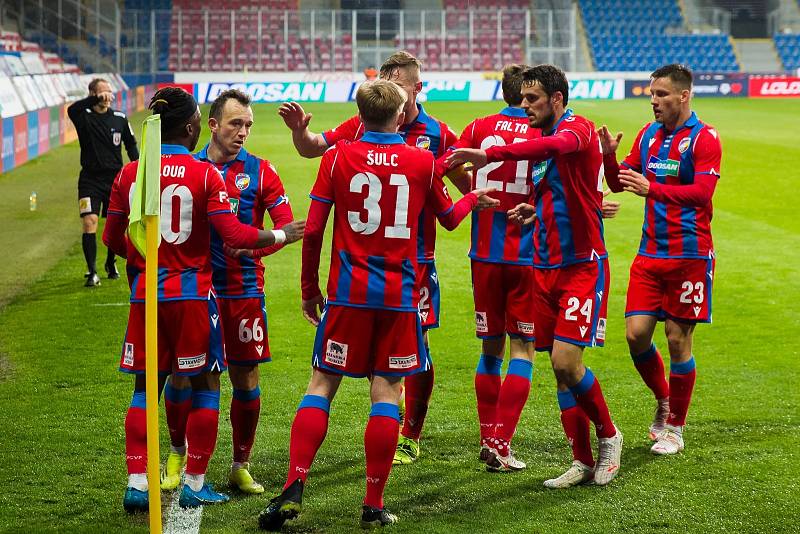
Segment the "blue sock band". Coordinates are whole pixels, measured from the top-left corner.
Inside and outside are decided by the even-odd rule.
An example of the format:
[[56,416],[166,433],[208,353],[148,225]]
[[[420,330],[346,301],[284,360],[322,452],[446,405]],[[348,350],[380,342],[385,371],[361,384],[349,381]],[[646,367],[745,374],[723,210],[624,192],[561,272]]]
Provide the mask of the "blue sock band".
[[134,391],[131,402],[130,407],[137,408],[146,409],[146,395],[145,391]]
[[495,375],[499,376],[501,373],[503,359],[491,355],[481,354],[476,370],[476,374]]
[[164,392],[165,400],[166,400],[172,403],[178,404],[182,403],[186,401],[191,397],[192,393],[192,389],[191,387],[184,389],[175,389],[169,381],[165,384]]
[[693,355],[688,361],[680,363],[670,362],[670,371],[672,374],[683,375],[688,374],[696,368],[695,361]]
[[330,403],[327,398],[317,395],[305,395],[301,401],[298,407],[298,411],[305,408],[317,408],[329,413],[330,409]]
[[209,409],[219,411],[220,401],[220,391],[202,390],[201,391],[192,391],[192,409]]
[[508,366],[507,373],[522,377],[530,381],[532,380],[533,367],[533,363],[525,359],[515,358],[510,361]]
[[381,416],[389,417],[394,419],[398,421],[398,423],[400,419],[399,414],[399,408],[397,404],[386,403],[384,402],[381,402],[372,404],[370,413],[370,417]]
[[655,357],[657,352],[654,342],[647,350],[640,354],[636,355],[631,353],[632,360],[636,363],[642,363],[648,360],[653,357]]
[[252,401],[259,398],[261,392],[259,386],[256,386],[256,388],[251,390],[233,389],[233,398],[241,402],[247,402]]
[[587,366],[586,371],[584,376],[579,383],[569,388],[571,392],[575,395],[581,395],[586,393],[590,390],[593,385],[595,381],[595,377],[590,369]]
[[577,405],[575,397],[571,391],[567,390],[568,391],[557,391],[557,397],[560,410],[564,411],[574,407]]

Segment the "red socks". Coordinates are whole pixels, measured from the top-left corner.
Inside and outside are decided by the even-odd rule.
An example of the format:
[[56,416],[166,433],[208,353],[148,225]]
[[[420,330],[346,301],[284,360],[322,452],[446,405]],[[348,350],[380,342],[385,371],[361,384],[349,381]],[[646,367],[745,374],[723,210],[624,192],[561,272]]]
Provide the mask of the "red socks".
[[426,417],[434,383],[434,370],[432,366],[428,371],[421,372],[405,377],[404,383],[405,387],[405,404],[406,410],[402,432],[402,436],[412,439],[418,440]]
[[481,439],[482,441],[494,436],[497,419],[497,406],[502,383],[501,376],[502,358],[482,354],[477,367],[474,380]]
[[203,390],[199,391],[193,390],[192,395],[192,406],[188,418],[186,432],[188,444],[188,456],[185,473],[193,475],[200,475],[205,474],[208,464],[216,445],[218,428],[220,391]]
[[133,393],[132,400],[125,419],[125,427],[126,461],[128,474],[139,474],[147,472],[146,413],[145,391],[137,391]]
[[399,411],[397,405],[388,403],[374,403],[372,408],[364,436],[366,463],[366,493],[364,504],[377,509],[383,508],[383,495],[385,486],[392,468],[392,464],[398,440],[399,420]]
[[324,397],[316,395],[305,395],[299,406],[292,425],[290,441],[290,464],[284,489],[289,487],[298,478],[305,482],[311,465],[317,452],[324,440],[327,432],[330,406],[330,402]]
[[594,462],[590,438],[589,419],[583,411],[577,404],[574,396],[571,391],[558,391],[558,401],[561,412],[561,420],[564,431],[572,448],[573,454],[573,459],[577,460],[590,467],[594,467]]
[[[512,359],[509,364],[506,376],[500,389],[497,406],[497,421],[495,435],[503,448],[507,447],[514,435],[523,409],[527,401],[530,391],[533,368],[532,362],[524,359]],[[500,450],[501,455],[508,455],[507,451]]]
[[578,405],[592,422],[595,426],[596,434],[598,438],[608,438],[612,437],[616,434],[616,430],[611,419],[610,414],[599,383],[591,371],[587,366],[584,376],[579,383],[569,388],[573,394]]
[[252,390],[244,390],[234,389],[230,410],[230,417],[232,430],[233,452],[233,462],[243,463],[249,460],[259,419],[261,405],[260,394],[260,386]]
[[169,431],[171,444],[175,447],[184,447],[186,444],[186,427],[190,410],[192,406],[192,391],[191,387],[184,389],[174,389],[170,381],[167,381],[164,390],[166,418]]
[[635,366],[644,382],[653,392],[656,399],[667,399],[670,395],[670,388],[665,377],[665,370],[663,360],[661,355],[653,343],[647,351],[637,355],[631,354]]
[[685,425],[686,418],[692,395],[696,379],[696,372],[695,361],[692,356],[688,361],[681,363],[671,363],[671,368],[669,381],[670,393],[670,412],[668,417],[666,423],[673,426],[681,426]]

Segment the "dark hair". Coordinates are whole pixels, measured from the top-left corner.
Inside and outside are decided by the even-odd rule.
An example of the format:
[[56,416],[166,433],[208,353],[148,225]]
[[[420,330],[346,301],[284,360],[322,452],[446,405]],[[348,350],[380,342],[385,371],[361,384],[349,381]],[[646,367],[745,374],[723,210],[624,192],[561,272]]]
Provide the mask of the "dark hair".
[[522,101],[521,89],[522,83],[522,73],[529,67],[519,64],[509,64],[504,67],[502,73],[502,85],[503,97],[506,103],[510,106],[519,106]]
[[671,64],[660,67],[651,73],[651,79],[665,78],[669,78],[672,83],[681,90],[691,89],[693,81],[693,76],[690,68],[681,64]]
[[569,87],[565,73],[557,67],[549,64],[543,64],[526,69],[522,74],[523,85],[537,83],[541,86],[548,98],[556,92],[560,92],[563,96],[563,104],[566,106],[568,102]]
[[148,107],[153,113],[161,115],[161,128],[162,136],[169,138],[179,137],[183,136],[183,132],[181,131],[198,110],[198,106],[194,97],[183,89],[176,87],[166,87],[156,91],[152,98]]
[[107,79],[101,78],[95,78],[90,81],[90,82],[88,86],[88,91],[92,94],[96,93],[97,87],[100,83],[109,83]]
[[251,105],[251,97],[239,89],[229,89],[220,93],[210,106],[209,114],[209,118],[213,118],[218,121],[222,118],[223,110],[227,101],[233,99],[240,103],[241,105],[246,107]]

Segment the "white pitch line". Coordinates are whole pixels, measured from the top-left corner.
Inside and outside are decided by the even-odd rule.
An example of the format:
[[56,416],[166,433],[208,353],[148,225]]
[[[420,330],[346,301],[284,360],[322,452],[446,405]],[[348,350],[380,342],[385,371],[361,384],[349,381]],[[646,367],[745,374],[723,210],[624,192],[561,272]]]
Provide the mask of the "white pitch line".
[[180,491],[180,487],[174,492],[167,515],[167,519],[163,534],[198,534],[201,522],[203,507],[189,508],[183,508],[179,506]]

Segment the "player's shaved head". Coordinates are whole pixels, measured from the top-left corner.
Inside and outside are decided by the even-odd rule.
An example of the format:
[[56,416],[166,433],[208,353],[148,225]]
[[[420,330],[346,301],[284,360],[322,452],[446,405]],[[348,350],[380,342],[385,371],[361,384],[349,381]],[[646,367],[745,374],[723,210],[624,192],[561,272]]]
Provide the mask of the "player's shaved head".
[[543,64],[525,69],[522,75],[522,86],[530,86],[538,84],[547,96],[552,97],[557,91],[562,94],[564,107],[568,104],[568,97],[569,87],[565,73],[555,65]]
[[681,64],[671,64],[660,67],[651,74],[651,79],[668,78],[674,86],[678,91],[691,90],[693,82],[693,76],[690,68]]
[[213,118],[219,121],[221,120],[226,103],[230,100],[234,100],[244,107],[249,107],[251,104],[251,97],[239,89],[229,89],[220,93],[212,103],[209,112],[209,118]]
[[395,83],[384,80],[376,80],[362,83],[356,94],[356,101],[362,121],[369,126],[385,126],[397,117],[406,102],[407,96],[403,90]]
[[522,74],[529,66],[518,64],[510,64],[505,66],[502,72],[502,83],[501,81],[504,101],[510,106],[519,106],[522,101],[521,89],[523,78]]

